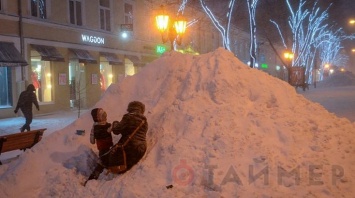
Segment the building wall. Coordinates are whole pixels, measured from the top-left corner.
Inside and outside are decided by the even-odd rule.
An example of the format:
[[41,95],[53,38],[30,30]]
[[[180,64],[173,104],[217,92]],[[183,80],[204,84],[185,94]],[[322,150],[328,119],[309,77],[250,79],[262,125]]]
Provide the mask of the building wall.
[[[163,44],[160,33],[155,26],[155,17],[161,5],[153,1],[133,0],[110,0],[111,6],[110,31],[100,29],[100,19],[99,0],[81,0],[82,6],[82,26],[70,24],[69,0],[47,0],[47,18],[43,19],[31,16],[30,0],[21,0],[22,19],[18,15],[18,0],[1,0],[3,4],[0,14],[0,42],[12,42],[19,52],[23,52],[23,56],[29,65],[24,67],[7,67],[12,71],[11,80],[12,102],[10,106],[0,107],[0,118],[14,117],[13,109],[16,105],[19,94],[32,82],[32,70],[31,59],[34,53],[32,45],[53,46],[65,60],[61,61],[52,61],[45,63],[51,65],[51,75],[52,101],[40,103],[40,112],[34,110],[34,114],[40,114],[49,113],[61,110],[68,110],[72,108],[78,108],[70,102],[71,92],[69,65],[74,61],[71,49],[78,49],[87,51],[98,63],[84,63],[79,67],[83,67],[85,87],[81,104],[81,108],[91,108],[100,98],[103,92],[100,83],[96,81],[100,74],[100,61],[107,60],[99,54],[103,52],[115,54],[124,64],[107,66],[112,70],[112,82],[114,83],[128,74],[127,67],[133,63],[133,72],[139,72],[143,65],[152,61],[160,56],[156,51],[156,45],[164,45],[168,51],[170,47],[169,42]],[[198,23],[189,27],[182,39],[182,48],[189,46],[201,54],[209,52],[214,50],[222,45],[220,34],[206,15],[197,8],[187,7],[183,15],[188,19],[198,18]],[[248,34],[235,28],[231,34],[232,50],[240,60],[244,61],[248,60]],[[121,38],[123,31],[121,24],[125,24],[124,3],[129,3],[133,5],[133,31],[128,31],[128,38]],[[83,35],[98,37],[104,39],[104,43],[83,42]],[[177,4],[167,5],[168,12],[175,13],[177,9]],[[138,62],[127,57],[134,56],[139,59]],[[60,77],[65,76],[65,83],[59,81]],[[22,40],[20,36],[20,30],[22,30]]]

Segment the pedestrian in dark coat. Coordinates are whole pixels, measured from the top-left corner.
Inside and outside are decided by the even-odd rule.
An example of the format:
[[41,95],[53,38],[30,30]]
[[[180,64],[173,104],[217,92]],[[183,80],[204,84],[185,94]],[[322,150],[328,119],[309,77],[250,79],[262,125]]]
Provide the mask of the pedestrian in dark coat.
[[[129,103],[129,104],[127,109],[128,113],[124,114],[120,122],[114,121],[112,129],[113,133],[117,135],[121,134],[122,136],[118,143],[124,144],[128,140],[128,142],[124,149],[126,153],[127,165],[127,170],[131,169],[134,165],[138,163],[140,159],[144,156],[147,148],[146,138],[146,134],[148,129],[148,125],[146,117],[144,115],[145,109],[145,105],[138,101],[133,101]],[[120,159],[121,159],[120,153],[110,155],[110,167],[119,165],[122,163]],[[128,139],[129,137],[136,129],[138,129],[134,135],[129,141]],[[140,124],[143,122],[143,125]]]
[[33,84],[29,84],[27,87],[27,89],[20,94],[18,102],[16,107],[14,111],[14,113],[17,113],[19,108],[22,112],[26,120],[25,124],[20,128],[21,132],[24,132],[25,130],[30,131],[30,124],[31,124],[33,119],[32,104],[34,104],[35,105],[37,110],[39,111],[39,106],[35,92],[35,88]]

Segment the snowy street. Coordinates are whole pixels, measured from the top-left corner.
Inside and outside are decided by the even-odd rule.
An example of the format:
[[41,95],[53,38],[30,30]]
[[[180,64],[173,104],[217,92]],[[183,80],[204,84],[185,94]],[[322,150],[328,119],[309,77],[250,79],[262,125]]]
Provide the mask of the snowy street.
[[302,91],[300,88],[296,91],[301,94],[308,99],[314,102],[320,103],[323,106],[330,112],[335,113],[339,117],[344,117],[349,119],[350,121],[355,122],[355,86],[332,87],[328,87],[314,88],[310,86],[310,90]]

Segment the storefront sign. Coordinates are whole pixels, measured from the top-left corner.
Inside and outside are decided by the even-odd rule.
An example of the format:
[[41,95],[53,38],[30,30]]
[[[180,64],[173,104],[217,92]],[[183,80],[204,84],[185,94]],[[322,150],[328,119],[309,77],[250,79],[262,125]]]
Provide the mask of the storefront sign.
[[124,31],[133,31],[133,24],[121,24],[121,30]]
[[161,54],[162,54],[166,51],[166,47],[161,45],[157,45],[156,48],[156,53]]
[[61,85],[66,85],[67,84],[67,80],[66,73],[59,73],[59,77],[58,84]]
[[86,35],[82,34],[81,37],[82,37],[82,41],[84,42],[98,44],[102,44],[102,46],[105,42],[105,39],[101,37],[93,36]]
[[94,84],[92,85],[97,84],[98,84],[98,74],[92,74],[91,77],[91,84]]

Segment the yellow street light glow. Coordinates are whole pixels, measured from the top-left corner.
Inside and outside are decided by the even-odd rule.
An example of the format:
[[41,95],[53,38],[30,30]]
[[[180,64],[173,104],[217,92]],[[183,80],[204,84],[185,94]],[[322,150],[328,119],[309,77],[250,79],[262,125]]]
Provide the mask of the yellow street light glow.
[[349,23],[353,25],[354,23],[355,25],[355,20],[353,19],[349,20]]
[[293,53],[285,52],[284,55],[285,58],[288,59],[293,59],[294,58],[294,54]]
[[51,89],[52,87],[52,85],[50,84],[46,86],[48,87],[46,88]]
[[325,68],[329,68],[329,64],[325,64],[324,66]]
[[111,74],[108,75],[109,78],[113,78],[113,75]]
[[174,23],[175,29],[177,34],[183,34],[185,33],[187,21],[183,17],[179,16],[179,17]]
[[51,73],[47,73],[47,77],[51,77]]
[[169,23],[169,16],[165,11],[164,6],[161,6],[161,8],[160,12],[156,17],[156,21],[157,27],[159,31],[164,32],[166,30],[167,30]]
[[355,48],[351,50],[353,51],[351,52],[355,52]]

